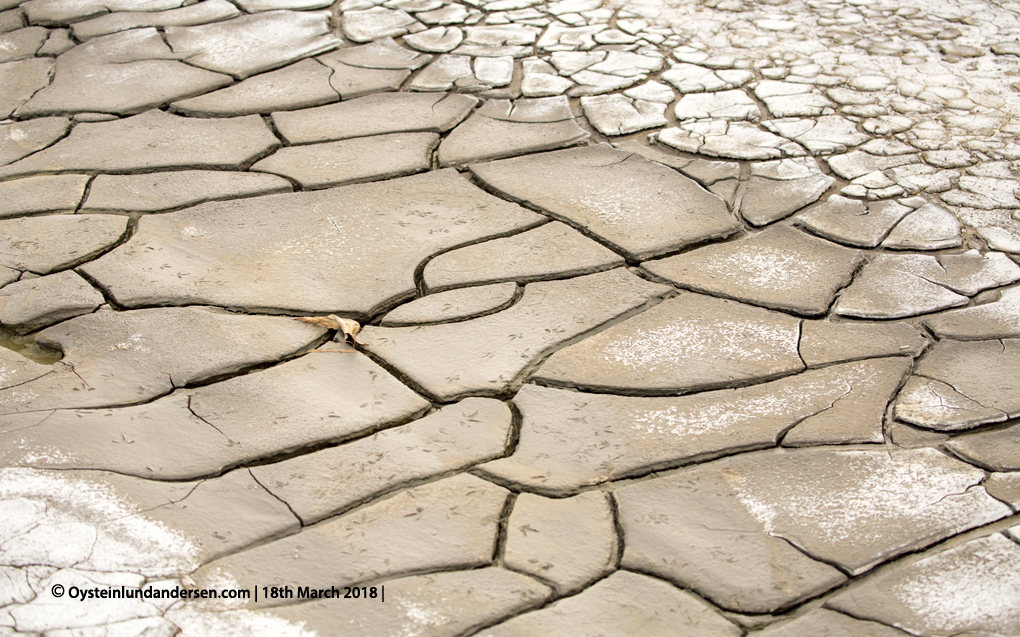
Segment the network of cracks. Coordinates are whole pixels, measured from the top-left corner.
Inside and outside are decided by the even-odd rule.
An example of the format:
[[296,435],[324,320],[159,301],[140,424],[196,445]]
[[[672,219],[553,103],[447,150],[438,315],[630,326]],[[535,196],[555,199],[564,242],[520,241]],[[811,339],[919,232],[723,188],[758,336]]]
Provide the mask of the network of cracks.
[[[649,2],[485,0],[0,0],[0,255],[0,635],[93,636],[251,635],[494,636],[562,634],[651,635],[1020,635],[1020,232],[1019,100],[1002,79],[1020,73],[1019,7],[979,2]],[[81,602],[55,589],[255,590],[260,598],[181,601],[155,595]],[[295,319],[330,315],[361,322],[354,336]],[[304,589],[363,591],[357,599],[295,596]]]

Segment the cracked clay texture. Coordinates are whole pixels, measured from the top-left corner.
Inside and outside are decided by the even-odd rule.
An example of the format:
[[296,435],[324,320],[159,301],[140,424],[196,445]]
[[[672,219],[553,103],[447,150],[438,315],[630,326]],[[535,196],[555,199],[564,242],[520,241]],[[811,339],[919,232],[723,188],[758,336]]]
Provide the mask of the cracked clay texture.
[[956,637],[1020,637],[1020,83],[1020,2],[989,0],[0,0],[0,637]]

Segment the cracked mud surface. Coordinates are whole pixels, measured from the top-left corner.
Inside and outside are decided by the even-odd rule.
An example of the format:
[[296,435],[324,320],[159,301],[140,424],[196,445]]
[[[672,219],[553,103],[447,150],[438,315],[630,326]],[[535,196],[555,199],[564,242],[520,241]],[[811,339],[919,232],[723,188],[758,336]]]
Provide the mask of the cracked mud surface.
[[[0,636],[90,637],[679,635],[789,637],[808,635],[1020,636],[1020,113],[1020,3],[983,0],[556,0],[0,0]],[[334,587],[386,593],[358,600],[269,595],[264,587]],[[160,596],[177,588],[258,591],[258,598],[183,600]],[[363,326],[354,338],[294,319],[312,315],[355,319]],[[77,601],[71,588],[143,590],[141,597]]]

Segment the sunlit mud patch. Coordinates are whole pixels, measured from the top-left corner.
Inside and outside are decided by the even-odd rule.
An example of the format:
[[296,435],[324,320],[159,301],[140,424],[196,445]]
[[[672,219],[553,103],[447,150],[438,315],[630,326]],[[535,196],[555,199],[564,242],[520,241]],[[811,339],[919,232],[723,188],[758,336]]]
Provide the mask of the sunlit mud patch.
[[[48,579],[34,582],[33,591],[35,597],[28,603],[8,608],[8,616],[20,631],[40,632],[64,629],[79,629],[102,626],[110,628],[106,635],[169,635],[173,632],[155,630],[149,633],[143,631],[160,627],[162,609],[155,603],[140,597],[111,599],[82,599],[83,595],[100,590],[129,590],[136,594],[144,582],[144,576],[127,573],[103,573],[66,569],[54,572]],[[0,614],[0,624],[7,618]],[[75,631],[70,634],[88,634]]]
[[[166,577],[195,569],[194,546],[182,534],[141,516],[142,508],[117,495],[110,486],[89,481],[86,474],[65,474],[27,469],[10,468],[0,471],[0,564],[6,585],[0,587],[0,606],[13,603],[0,613],[0,625],[6,623],[24,631],[44,631],[109,625],[112,634],[173,635],[172,627],[159,618],[165,607],[158,602],[136,595],[148,577]],[[118,599],[82,600],[85,591],[112,589],[134,592],[133,598],[124,594]]]
[[[193,494],[194,484],[181,484],[180,493],[170,493],[163,484],[154,483],[151,489],[136,479],[106,474],[102,482],[94,472],[61,472],[16,468],[0,469],[0,626],[11,626],[20,631],[83,635],[171,637],[184,627],[184,634],[196,636],[279,635],[286,637],[310,637],[314,635],[277,618],[238,610],[224,615],[202,613],[188,601],[147,590],[181,587],[179,579],[199,566],[202,550],[187,535],[147,516],[150,511]],[[169,610],[183,625],[162,615]]]
[[826,605],[854,616],[895,626],[916,635],[954,635],[958,634],[1020,636],[1020,547],[1002,535],[996,534],[976,539],[947,550],[930,554],[917,561],[894,567],[880,574],[861,587],[839,595]]
[[86,473],[70,474],[28,469],[10,468],[0,471],[0,560],[8,566],[40,565],[96,571],[130,571],[148,576],[167,577],[189,572],[198,566],[194,558],[196,548],[183,534],[142,516],[141,507],[126,500],[115,492],[112,487],[89,480]]
[[977,628],[1009,631],[1008,625],[1020,626],[1020,572],[1016,571],[1018,556],[1017,547],[1000,536],[993,536],[941,555],[937,555],[906,571],[906,576],[891,589],[894,596],[935,628],[942,631],[955,631]]
[[784,538],[812,555],[837,562],[855,574],[861,573],[889,556],[998,519],[1011,513],[1006,507],[989,496],[980,484],[984,477],[983,472],[945,457],[933,448],[886,454],[859,450],[835,452],[816,450],[798,452],[785,457],[782,465],[776,464],[765,473],[756,467],[753,479],[743,476],[730,478],[737,498],[768,534]]

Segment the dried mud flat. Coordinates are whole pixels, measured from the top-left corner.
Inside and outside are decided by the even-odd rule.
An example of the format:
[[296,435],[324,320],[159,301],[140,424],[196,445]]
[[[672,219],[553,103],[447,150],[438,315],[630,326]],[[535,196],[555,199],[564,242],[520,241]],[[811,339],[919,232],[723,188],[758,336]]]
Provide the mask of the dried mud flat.
[[[0,636],[68,637],[689,635],[1020,636],[1020,135],[1020,4],[1010,2],[465,0],[0,0]],[[219,591],[221,599],[175,599],[160,591]],[[334,587],[359,599],[311,595]],[[103,591],[140,591],[114,600]]]

